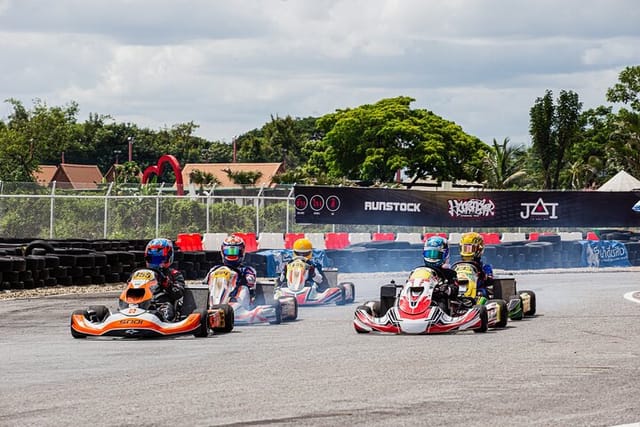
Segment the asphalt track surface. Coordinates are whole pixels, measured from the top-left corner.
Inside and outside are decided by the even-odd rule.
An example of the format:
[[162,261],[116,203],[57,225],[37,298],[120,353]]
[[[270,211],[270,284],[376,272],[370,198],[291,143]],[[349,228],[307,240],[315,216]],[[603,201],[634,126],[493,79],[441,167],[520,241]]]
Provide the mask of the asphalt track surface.
[[289,324],[236,327],[232,333],[201,338],[138,340],[108,339],[73,340],[69,332],[69,314],[75,309],[102,303],[114,308],[116,295],[73,295],[0,301],[0,355],[2,362],[0,388],[0,426],[60,426],[64,425],[125,426],[183,425],[194,426],[240,425],[329,426],[352,425],[380,426],[401,425],[483,426],[612,426],[640,422],[640,305],[633,297],[640,289],[640,272],[602,270],[589,272],[515,273],[519,290],[535,290],[538,302],[538,316],[481,334],[471,332],[434,336],[389,336],[356,334],[351,321],[357,304],[377,297],[379,286],[392,278],[403,281],[405,273],[340,275],[340,280],[352,280],[356,286],[356,304],[345,306],[301,307],[299,320]]

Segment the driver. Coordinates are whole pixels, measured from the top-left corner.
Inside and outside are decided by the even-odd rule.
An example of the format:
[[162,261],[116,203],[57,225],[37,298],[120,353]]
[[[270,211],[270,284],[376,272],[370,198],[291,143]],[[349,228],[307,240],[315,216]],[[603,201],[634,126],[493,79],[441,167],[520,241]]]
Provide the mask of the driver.
[[484,241],[481,235],[476,232],[469,232],[462,235],[460,241],[460,255],[462,262],[466,262],[475,265],[479,273],[477,285],[477,293],[485,297],[489,297],[487,287],[493,283],[493,270],[491,264],[484,264],[481,259],[484,249]]
[[[316,292],[324,292],[329,286],[328,281],[322,270],[321,264],[313,260],[313,246],[310,240],[303,238],[295,240],[293,247],[293,253],[294,257],[302,257],[309,266],[309,273],[308,277],[310,277],[312,282],[316,284]],[[288,264],[285,264],[282,269],[279,279],[279,284],[286,284],[286,273]]]
[[[439,287],[438,293],[448,302],[457,299],[459,287],[456,272],[449,267],[449,248],[447,239],[440,236],[432,236],[426,240],[423,249],[423,260],[425,266],[435,271],[437,275],[441,278],[443,283]],[[449,304],[444,304],[448,309]],[[449,313],[447,308],[446,312]]]
[[181,272],[177,269],[171,268],[174,258],[174,250],[172,241],[165,238],[154,238],[146,246],[144,256],[147,268],[155,270],[159,273],[159,285],[152,288],[153,298],[157,308],[157,313],[161,320],[168,322],[172,322],[176,320],[176,304],[182,299],[184,294],[185,280]]
[[255,288],[257,279],[257,272],[253,267],[244,265],[243,261],[245,253],[245,242],[241,237],[234,235],[229,235],[222,241],[221,248],[222,265],[217,265],[210,269],[205,278],[203,283],[207,284],[210,276],[213,272],[222,266],[226,266],[238,274],[238,280],[235,289],[230,292],[230,301],[237,302],[247,309],[251,307],[251,295],[255,292]]

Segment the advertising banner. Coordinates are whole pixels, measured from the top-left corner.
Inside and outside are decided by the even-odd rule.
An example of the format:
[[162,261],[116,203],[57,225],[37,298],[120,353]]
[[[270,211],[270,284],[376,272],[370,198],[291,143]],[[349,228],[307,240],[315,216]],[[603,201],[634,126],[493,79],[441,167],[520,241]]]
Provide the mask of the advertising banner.
[[629,260],[627,248],[623,243],[613,240],[607,240],[605,241],[587,241],[579,242],[583,245],[582,256],[582,265],[586,267],[627,267],[631,265]]
[[294,190],[295,206],[295,219],[297,223],[342,224],[373,224],[452,227],[530,227],[540,228],[563,227],[640,227],[640,216],[637,207],[640,200],[640,191],[621,192],[571,191],[547,191],[543,192],[509,191],[428,191],[393,189],[311,186],[296,186]]

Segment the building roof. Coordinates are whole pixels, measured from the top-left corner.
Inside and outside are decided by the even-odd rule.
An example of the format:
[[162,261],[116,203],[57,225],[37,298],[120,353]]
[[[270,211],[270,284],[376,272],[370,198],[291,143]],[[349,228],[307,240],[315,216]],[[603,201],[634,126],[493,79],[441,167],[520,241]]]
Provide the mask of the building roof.
[[623,170],[621,170],[614,176],[597,189],[597,191],[630,191],[640,189],[640,180],[637,179]]
[[103,180],[103,176],[97,165],[64,164],[60,164],[57,169],[51,181],[56,181],[56,185],[62,188],[85,189],[95,189]]
[[48,185],[51,181],[58,167],[54,165],[40,165],[38,170],[33,173],[36,183]]
[[226,170],[230,170],[234,172],[245,171],[259,172],[263,174],[256,183],[257,188],[263,185],[269,187],[273,186],[272,180],[275,175],[284,171],[283,163],[189,163],[184,166],[182,170],[183,181],[186,186],[191,183],[189,175],[193,170],[199,170],[204,173],[210,173],[216,177],[221,183],[217,186],[221,188],[232,187],[240,187],[241,185],[235,184],[227,175]]

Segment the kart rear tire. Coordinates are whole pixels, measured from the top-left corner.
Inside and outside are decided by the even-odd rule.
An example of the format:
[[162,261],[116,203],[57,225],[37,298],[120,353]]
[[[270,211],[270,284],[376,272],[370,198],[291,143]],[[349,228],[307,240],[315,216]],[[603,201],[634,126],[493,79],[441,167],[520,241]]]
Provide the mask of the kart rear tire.
[[478,305],[474,307],[478,308],[480,316],[481,321],[481,325],[479,329],[474,329],[474,332],[479,333],[483,333],[487,332],[488,328],[488,317],[487,308],[483,305]]
[[497,316],[499,320],[494,326],[496,328],[503,328],[507,326],[508,318],[508,313],[507,304],[505,300],[501,299],[491,299],[486,303],[495,303],[498,307],[498,311]]
[[527,290],[517,292],[521,295],[521,300],[522,298],[522,294],[524,294],[529,297],[529,308],[526,312],[524,309],[524,302],[523,305],[523,315],[526,316],[534,316],[536,312],[536,296],[534,292],[535,291]]
[[70,327],[70,331],[73,338],[79,339],[83,339],[87,337],[86,335],[81,333],[74,330],[72,326],[72,319],[74,315],[81,315],[85,317],[88,321],[88,314],[87,310],[74,310],[71,317]]
[[193,335],[197,338],[203,338],[208,337],[210,331],[209,327],[208,312],[207,310],[199,310],[200,318],[200,323],[198,328],[194,331]]
[[294,309],[294,314],[290,316],[285,317],[283,316],[281,320],[284,322],[285,321],[293,321],[297,320],[299,306],[296,298],[291,296],[288,297],[281,297],[277,300],[281,303],[279,304],[289,305],[293,305]]

